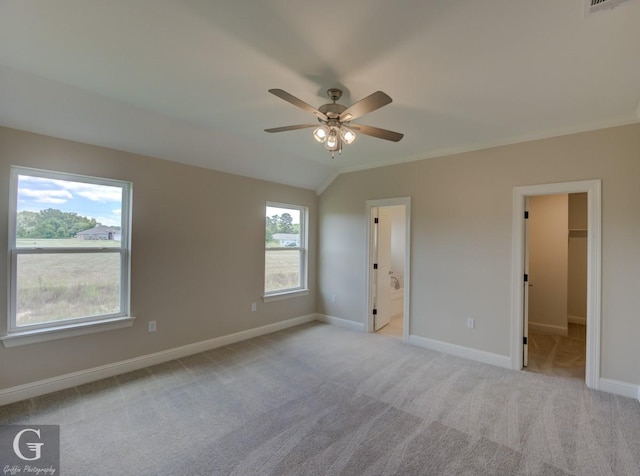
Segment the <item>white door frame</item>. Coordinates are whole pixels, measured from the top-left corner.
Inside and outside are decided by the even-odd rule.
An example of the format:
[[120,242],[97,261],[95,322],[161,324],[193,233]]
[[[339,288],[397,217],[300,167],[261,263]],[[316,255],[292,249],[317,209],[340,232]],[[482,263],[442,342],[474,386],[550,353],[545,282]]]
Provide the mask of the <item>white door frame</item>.
[[[528,347],[529,331],[528,327],[529,319],[529,302],[530,292],[528,279],[527,282],[523,282],[523,321],[523,350],[522,354],[523,358],[522,367],[528,366]],[[530,224],[529,220],[525,219],[523,225],[523,273],[529,275],[530,263],[529,264],[530,246]],[[525,214],[528,213],[530,206],[530,202],[529,197],[525,197],[524,207],[525,205]]]
[[532,196],[587,192],[588,196],[588,227],[587,236],[588,240],[587,273],[587,329],[585,382],[589,388],[600,389],[601,297],[601,179],[515,187],[513,192],[512,239],[512,282],[511,357],[513,369],[523,370],[523,322],[524,290],[523,286],[525,242],[524,215],[526,198]]
[[366,231],[366,258],[365,265],[366,293],[364,327],[366,332],[374,332],[374,326],[372,310],[372,291],[371,280],[373,276],[372,267],[374,257],[371,215],[372,209],[377,207],[400,206],[404,206],[405,212],[405,241],[404,274],[403,327],[403,341],[408,342],[410,315],[410,252],[411,236],[410,231],[411,197],[389,198],[388,199],[366,200],[366,217],[367,222]]

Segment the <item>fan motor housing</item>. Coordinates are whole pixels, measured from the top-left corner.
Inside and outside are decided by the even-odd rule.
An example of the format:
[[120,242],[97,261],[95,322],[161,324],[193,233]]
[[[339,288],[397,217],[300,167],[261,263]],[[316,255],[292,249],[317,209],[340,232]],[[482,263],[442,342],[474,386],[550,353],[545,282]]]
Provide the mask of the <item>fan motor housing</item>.
[[335,103],[328,103],[330,104],[325,104],[319,107],[318,110],[330,118],[337,118],[343,111],[347,109],[347,107],[343,105]]

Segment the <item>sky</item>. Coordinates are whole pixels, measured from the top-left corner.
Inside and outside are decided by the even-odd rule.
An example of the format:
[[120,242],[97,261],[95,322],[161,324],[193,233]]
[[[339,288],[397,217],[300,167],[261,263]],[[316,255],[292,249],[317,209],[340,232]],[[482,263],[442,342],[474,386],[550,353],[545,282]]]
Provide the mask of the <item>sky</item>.
[[266,206],[266,217],[271,217],[275,215],[280,215],[280,216],[284,213],[289,213],[292,217],[292,224],[300,224],[300,215],[299,211],[290,209],[274,207],[272,206]]
[[18,176],[17,211],[31,211],[36,212],[50,208],[56,209],[66,212],[74,212],[82,216],[92,218],[103,225],[110,226],[121,226],[122,189],[118,187],[79,182],[22,175]]

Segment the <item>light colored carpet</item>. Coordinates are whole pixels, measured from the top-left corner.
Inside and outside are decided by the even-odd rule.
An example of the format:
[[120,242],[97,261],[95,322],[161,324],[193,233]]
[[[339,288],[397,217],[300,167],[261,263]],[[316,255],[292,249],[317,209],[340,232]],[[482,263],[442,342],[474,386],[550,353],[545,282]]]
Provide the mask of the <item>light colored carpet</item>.
[[586,326],[572,323],[568,323],[568,336],[542,334],[529,331],[529,360],[527,370],[557,376],[585,379],[586,355]]
[[588,389],[578,380],[502,369],[411,346],[383,336],[358,333],[318,323],[301,326],[175,361],[0,408],[0,422],[61,424],[61,464],[64,475],[384,475],[640,475],[640,402]]

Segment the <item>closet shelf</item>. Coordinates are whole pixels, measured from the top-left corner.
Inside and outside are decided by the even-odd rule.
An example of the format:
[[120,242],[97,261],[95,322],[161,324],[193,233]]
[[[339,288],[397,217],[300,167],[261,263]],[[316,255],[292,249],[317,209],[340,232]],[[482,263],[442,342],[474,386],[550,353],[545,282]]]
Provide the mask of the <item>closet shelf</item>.
[[588,234],[588,230],[586,229],[569,229],[568,234],[569,239],[574,238],[587,238]]

